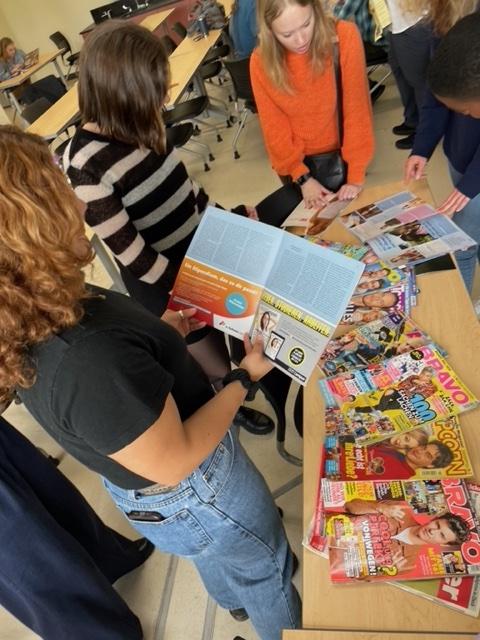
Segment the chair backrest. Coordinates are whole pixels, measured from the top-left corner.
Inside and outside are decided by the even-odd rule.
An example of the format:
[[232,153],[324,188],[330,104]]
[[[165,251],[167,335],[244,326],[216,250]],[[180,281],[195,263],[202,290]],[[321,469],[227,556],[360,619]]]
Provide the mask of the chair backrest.
[[368,42],[363,42],[366,60],[366,65],[367,67],[379,65],[388,63],[388,51],[383,47],[378,45],[374,45]]
[[251,83],[249,66],[250,64],[250,57],[245,58],[228,60],[227,59],[223,60],[224,64],[231,76],[237,98],[250,102],[255,104],[254,96]]
[[59,50],[64,50],[63,56],[69,52],[72,52],[71,46],[66,38],[61,32],[57,31],[49,36],[50,39],[55,45]]
[[187,30],[185,26],[181,23],[179,22],[175,22],[172,27],[173,31],[183,39],[187,36]]
[[24,120],[30,124],[32,124],[36,120],[52,106],[52,103],[46,97],[41,97],[36,100],[30,104],[25,107],[22,111],[21,115]]
[[161,43],[169,56],[177,47],[178,46],[174,41],[169,35],[163,35],[160,39]]

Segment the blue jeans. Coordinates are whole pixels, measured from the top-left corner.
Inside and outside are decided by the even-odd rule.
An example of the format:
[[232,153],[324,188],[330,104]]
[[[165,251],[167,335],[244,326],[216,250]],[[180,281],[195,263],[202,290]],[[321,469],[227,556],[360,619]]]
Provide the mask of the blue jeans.
[[[455,257],[457,261],[458,267],[465,283],[467,289],[471,294],[473,286],[475,271],[477,265],[480,240],[480,194],[474,198],[459,212],[454,215],[453,220],[463,231],[476,241],[477,245],[465,251],[459,251],[455,252]],[[449,163],[449,170],[453,184],[457,186],[463,176]]]
[[164,519],[159,522],[128,521],[163,552],[186,557],[193,561],[209,594],[221,606],[227,609],[245,608],[261,640],[281,640],[281,630],[296,628],[300,623],[300,598],[291,581],[292,571],[292,555],[280,517],[270,492],[262,476],[250,460],[238,440],[238,430],[233,426],[215,450],[191,475],[170,491],[153,495],[144,495],[139,490],[124,490],[105,480],[105,485],[120,510],[125,514],[131,511],[155,511]]

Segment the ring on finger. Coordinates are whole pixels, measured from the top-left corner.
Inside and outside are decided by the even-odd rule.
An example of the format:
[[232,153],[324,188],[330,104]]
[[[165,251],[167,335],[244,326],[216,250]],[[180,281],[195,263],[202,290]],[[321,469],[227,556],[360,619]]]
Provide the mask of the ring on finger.
[[178,313],[180,316],[183,321],[185,319],[184,315],[183,310],[179,310]]

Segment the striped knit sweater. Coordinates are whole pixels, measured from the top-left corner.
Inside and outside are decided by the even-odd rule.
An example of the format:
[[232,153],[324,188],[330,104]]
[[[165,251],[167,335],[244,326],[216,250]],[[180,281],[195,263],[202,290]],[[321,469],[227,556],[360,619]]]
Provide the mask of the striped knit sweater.
[[148,284],[164,283],[166,287],[170,287],[202,215],[208,203],[208,198],[204,191],[189,178],[184,164],[178,159],[174,150],[168,149],[165,155],[159,155],[153,151],[132,146],[80,128],[65,151],[64,166],[77,196],[86,204],[85,218],[88,225],[104,241],[120,263],[130,271],[133,276]]

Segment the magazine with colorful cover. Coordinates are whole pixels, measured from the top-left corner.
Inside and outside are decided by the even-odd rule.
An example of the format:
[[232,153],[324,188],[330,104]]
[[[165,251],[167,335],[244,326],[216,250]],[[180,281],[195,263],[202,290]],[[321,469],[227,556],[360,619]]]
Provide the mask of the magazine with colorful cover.
[[354,481],[359,480],[386,480],[421,479],[425,480],[449,478],[469,478],[474,474],[458,418],[453,417],[446,420],[433,422],[403,434],[397,435],[376,444],[368,445],[357,444],[352,435],[329,432],[325,437],[323,448],[323,463],[322,476],[330,480]]
[[376,481],[339,482],[322,480],[322,496],[325,519],[325,532],[327,536],[331,579],[335,582],[398,580],[418,580],[456,575],[480,576],[480,525],[464,480],[455,479],[440,480]]
[[394,312],[409,315],[411,308],[411,288],[412,284],[409,278],[384,290],[353,296],[350,301],[340,322],[341,325],[358,325],[382,318]]
[[361,261],[367,264],[378,263],[378,259],[377,257],[368,245],[363,244],[361,245],[357,245],[339,242],[328,241],[318,236],[308,236],[308,239],[314,243],[342,254],[353,259]]
[[369,244],[382,261],[392,267],[403,267],[417,264],[430,259],[449,253],[466,250],[477,243],[463,231],[448,216],[436,214],[418,221],[405,223],[382,234],[370,240]]
[[339,221],[363,242],[367,241],[404,224],[417,221],[435,214],[435,210],[421,198],[410,192],[404,191],[390,196],[382,200],[365,205],[347,214],[340,216]]
[[[351,399],[341,404],[340,409],[346,425],[358,444],[371,444],[411,430],[422,425],[457,415],[478,405],[478,400],[449,366],[438,350],[432,345],[427,345],[386,361],[386,372],[383,363],[370,367],[370,374],[376,386],[375,390],[355,396],[352,389]],[[373,367],[378,367],[378,376],[372,371]]]
[[[423,347],[437,352],[440,357],[444,356],[443,350],[433,343],[427,343],[409,351],[398,354],[374,364],[370,364],[363,368],[337,374],[318,381],[319,387],[327,406],[340,406],[345,403],[352,402],[360,395],[379,390],[389,387],[395,383],[399,383],[399,388],[403,389],[414,382],[425,385],[422,390],[434,392],[434,387],[427,384],[435,375],[431,368],[425,369],[421,355]],[[410,376],[419,376],[418,381]],[[442,365],[448,366],[444,361]],[[407,378],[409,382],[404,382]]]
[[395,269],[389,267],[381,262],[377,262],[366,265],[354,295],[360,295],[389,288],[406,280],[409,275],[405,270]]
[[386,358],[414,349],[432,342],[432,338],[417,326],[410,318],[400,313],[392,313],[380,319],[355,327],[339,338],[333,339],[329,342],[320,359],[318,365],[325,374],[330,375],[346,372],[366,367],[371,364],[375,364]]
[[265,353],[275,366],[302,384],[306,383],[327,343],[333,335],[363,271],[363,264],[274,227],[208,206],[194,235],[178,273],[168,306],[174,310],[196,307],[198,320],[241,339],[248,332],[253,338],[262,335]]
[[[480,617],[480,577],[459,576],[458,575],[436,579],[417,581],[394,582],[390,583],[395,586],[439,604],[443,604],[457,611],[473,617]],[[473,482],[466,482],[467,486],[476,514],[480,514],[480,485]]]

